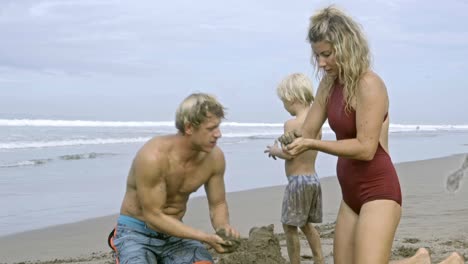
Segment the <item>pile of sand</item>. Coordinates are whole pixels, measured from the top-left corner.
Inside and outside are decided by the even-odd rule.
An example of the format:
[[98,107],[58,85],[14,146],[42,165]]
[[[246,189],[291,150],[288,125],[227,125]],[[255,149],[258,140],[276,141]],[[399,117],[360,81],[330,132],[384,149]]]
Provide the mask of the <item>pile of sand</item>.
[[282,257],[281,249],[278,238],[274,234],[274,225],[268,225],[270,226],[255,227],[250,230],[248,239],[241,239],[240,245],[235,252],[226,254],[216,254],[215,252],[211,252],[217,264],[236,264],[240,263],[245,264],[283,264],[288,262]]

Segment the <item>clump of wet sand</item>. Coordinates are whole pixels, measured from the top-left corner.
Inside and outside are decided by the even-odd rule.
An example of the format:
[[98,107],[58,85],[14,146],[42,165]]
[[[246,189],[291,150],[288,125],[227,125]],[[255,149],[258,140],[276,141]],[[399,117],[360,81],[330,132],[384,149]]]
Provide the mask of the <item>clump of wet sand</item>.
[[241,240],[240,238],[235,238],[232,236],[228,235],[225,229],[224,228],[220,228],[222,229],[217,230],[216,234],[222,238],[225,241],[229,242],[231,244],[228,246],[224,246],[222,247],[228,251],[226,252],[232,253],[230,252],[235,252],[238,248],[240,244]]
[[274,225],[268,225],[270,226],[256,227],[252,228],[249,232],[249,239],[242,238],[236,252],[225,254],[217,254],[212,251],[216,263],[221,264],[236,264],[240,263],[245,264],[284,264],[288,262],[282,257],[281,250],[278,238],[274,234]]

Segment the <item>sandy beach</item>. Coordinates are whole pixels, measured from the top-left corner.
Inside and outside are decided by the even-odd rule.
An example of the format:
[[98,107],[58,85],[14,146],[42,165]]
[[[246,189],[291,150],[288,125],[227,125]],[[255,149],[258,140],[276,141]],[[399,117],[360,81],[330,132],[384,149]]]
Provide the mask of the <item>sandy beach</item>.
[[[465,160],[465,155],[456,155],[442,158],[396,164],[403,192],[403,213],[394,244],[392,259],[399,259],[413,254],[418,247],[425,247],[430,250],[433,262],[437,262],[455,250],[468,257],[468,187],[466,183],[468,176],[468,168],[464,172],[465,176],[458,191],[454,193],[446,192],[445,183],[448,175],[458,170]],[[115,224],[117,214],[104,217],[1,237],[0,238],[0,263],[70,263],[91,264],[112,263],[112,257],[106,241],[109,232]],[[286,246],[279,219],[284,186],[271,187],[231,193],[228,194],[231,222],[241,233],[244,238],[248,237],[250,228],[272,225],[283,257],[287,259]],[[322,179],[324,222],[317,226],[321,232],[323,248],[328,263],[332,263],[332,244],[334,223],[341,198],[340,190],[336,177],[327,177]],[[212,232],[209,220],[206,198],[198,197],[190,200],[187,213],[183,222],[206,231]],[[312,263],[312,256],[304,237],[302,237],[302,263]]]

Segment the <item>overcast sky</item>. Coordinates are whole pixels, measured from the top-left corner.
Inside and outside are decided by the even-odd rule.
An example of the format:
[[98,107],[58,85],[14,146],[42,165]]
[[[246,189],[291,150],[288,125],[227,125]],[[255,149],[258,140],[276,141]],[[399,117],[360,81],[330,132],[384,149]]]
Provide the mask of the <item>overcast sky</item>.
[[466,19],[468,4],[467,0],[399,0],[287,1],[281,0],[191,1],[55,0],[0,0],[0,118],[32,118],[106,120],[132,120],[161,121],[172,120],[178,103],[191,92],[200,91],[213,93],[229,108],[227,120],[243,122],[281,122],[288,117],[275,93],[276,84],[286,75],[295,72],[303,72],[313,77],[313,69],[310,63],[311,49],[305,40],[309,17],[316,10],[334,2],[362,24],[370,43],[374,59],[374,68],[385,80],[390,96],[391,123],[468,124],[468,23]]

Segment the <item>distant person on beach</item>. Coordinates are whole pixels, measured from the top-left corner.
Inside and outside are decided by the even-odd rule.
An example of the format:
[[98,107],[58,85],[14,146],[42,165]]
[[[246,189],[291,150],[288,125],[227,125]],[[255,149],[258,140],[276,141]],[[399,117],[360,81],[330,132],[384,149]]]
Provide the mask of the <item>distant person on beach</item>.
[[212,226],[217,232],[221,230],[225,236],[234,240],[239,239],[239,233],[230,226],[228,208],[225,195],[224,173],[225,169],[225,160],[223,152],[216,144],[221,135],[220,124],[225,115],[223,106],[213,97],[207,94],[197,93],[189,96],[181,103],[176,113],[175,127],[179,130],[176,134],[157,136],[145,143],[134,158],[127,180],[126,191],[115,230],[110,242],[114,249],[117,263],[175,263],[214,263],[212,257],[200,241],[208,244],[220,253],[227,252],[232,245],[231,241],[224,240],[216,234],[208,234],[184,224],[182,218],[186,212],[189,195],[204,185],[208,202]]
[[[312,105],[302,128],[296,131],[288,131],[279,139],[285,152],[293,157],[310,150],[319,151],[338,156],[337,173],[343,196],[336,222],[333,251],[335,264],[379,264],[388,263],[396,230],[400,220],[402,199],[399,180],[388,151],[389,109],[389,101],[386,87],[382,79],[371,70],[368,44],[360,27],[353,19],[335,7],[331,6],[319,11],[311,17],[307,38],[313,50],[313,64],[322,76],[315,101]],[[427,249],[421,248],[411,258],[391,263],[430,263],[430,257]],[[327,118],[330,126],[336,135],[336,141],[327,141],[318,139],[321,128]],[[463,263],[462,257],[455,253],[441,263]]]
[[[311,223],[322,223],[322,196],[320,183],[315,168],[315,163],[317,151],[310,150],[294,157],[283,152],[276,140],[272,146],[268,146],[264,152],[274,159],[280,158],[285,160],[285,170],[288,181],[284,195],[282,207],[281,220],[286,237],[288,253],[291,264],[300,264],[300,246],[298,232],[298,226],[305,235],[314,256],[314,264],[324,264],[323,254],[321,246],[320,236],[318,232]],[[313,93],[312,84],[309,78],[303,74],[296,73],[288,76],[280,82],[277,88],[277,93],[282,102],[284,107],[294,118],[286,121],[284,125],[284,131],[288,132],[300,129],[307,115],[310,106],[314,99]],[[318,133],[317,138],[320,139],[322,133]]]

